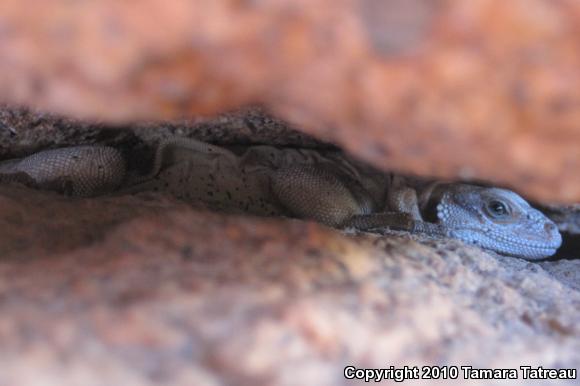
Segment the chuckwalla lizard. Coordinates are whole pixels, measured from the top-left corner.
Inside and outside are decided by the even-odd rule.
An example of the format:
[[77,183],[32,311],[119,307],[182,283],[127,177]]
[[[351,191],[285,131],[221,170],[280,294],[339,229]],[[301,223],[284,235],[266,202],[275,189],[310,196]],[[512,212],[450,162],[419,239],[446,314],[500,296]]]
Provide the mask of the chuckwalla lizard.
[[241,212],[259,215],[274,215],[310,219],[333,227],[366,230],[394,229],[454,238],[505,254],[533,260],[553,255],[561,244],[562,238],[555,224],[511,190],[461,183],[425,182],[415,179],[383,173],[336,150],[303,149],[256,146],[224,148],[187,138],[172,138],[159,144],[151,172],[143,177],[127,178],[125,162],[119,151],[111,147],[99,146],[80,146],[42,151],[22,159],[0,162],[0,175],[41,188],[64,190],[76,196],[90,196],[114,191],[130,193],[152,190],[169,191],[178,198],[228,212]]

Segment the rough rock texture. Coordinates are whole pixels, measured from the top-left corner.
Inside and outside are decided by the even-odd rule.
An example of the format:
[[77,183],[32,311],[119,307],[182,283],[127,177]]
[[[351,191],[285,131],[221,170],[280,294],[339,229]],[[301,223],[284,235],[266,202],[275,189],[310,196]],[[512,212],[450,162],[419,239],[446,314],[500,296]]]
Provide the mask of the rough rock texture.
[[574,260],[562,260],[546,262],[540,264],[544,269],[560,279],[560,281],[571,288],[576,290],[580,290],[580,259],[576,259]]
[[0,109],[0,160],[27,155],[37,151],[53,147],[59,147],[98,142],[109,143],[121,142],[113,140],[128,136],[131,132],[118,130],[94,123],[66,118],[46,113],[35,112],[25,108],[11,108],[3,105]]
[[342,145],[381,167],[449,177],[474,177],[514,186],[538,199],[579,202],[580,136],[580,52],[577,48],[580,25],[580,2],[573,0],[434,0],[223,0],[143,0],[138,3],[114,0],[88,1],[3,0],[0,5],[0,95],[3,100],[112,121],[170,118],[212,113],[251,103],[262,103],[309,132]]
[[260,107],[254,107],[225,113],[213,118],[199,118],[184,120],[177,120],[159,123],[151,122],[136,123],[129,125],[115,126],[102,123],[73,119],[53,114],[44,113],[24,108],[12,108],[5,106],[0,108],[0,160],[13,157],[18,157],[49,148],[98,143],[121,147],[130,147],[142,143],[152,146],[162,139],[171,136],[188,136],[218,144],[264,144],[309,147],[323,147],[328,145],[300,132],[287,123],[273,116]]
[[563,206],[552,206],[544,209],[544,212],[547,214],[555,221],[559,224],[561,224],[560,229],[563,231],[576,234],[580,234],[580,203],[575,205]]
[[292,220],[235,217],[195,210],[156,195],[75,200],[16,187],[4,187],[0,189],[0,318],[0,385],[197,385],[344,385],[343,366],[376,367],[430,364],[503,368],[522,366],[580,367],[580,290],[567,271],[578,262],[536,264],[490,254],[454,241],[420,239],[403,236],[346,235],[316,224]]

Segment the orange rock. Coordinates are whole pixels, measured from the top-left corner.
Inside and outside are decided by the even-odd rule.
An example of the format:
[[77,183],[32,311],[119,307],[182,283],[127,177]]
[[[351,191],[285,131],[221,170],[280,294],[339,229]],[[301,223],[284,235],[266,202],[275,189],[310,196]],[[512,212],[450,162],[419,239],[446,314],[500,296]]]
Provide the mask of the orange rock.
[[111,121],[172,118],[215,113],[250,103],[261,103],[312,134],[336,142],[382,168],[447,177],[472,177],[507,184],[539,199],[580,202],[580,129],[580,50],[580,6],[576,1],[503,0],[408,0],[320,0],[240,1],[141,0],[138,4],[113,0],[85,2],[30,0],[4,0],[0,5],[0,98],[10,103],[23,103],[49,110]]

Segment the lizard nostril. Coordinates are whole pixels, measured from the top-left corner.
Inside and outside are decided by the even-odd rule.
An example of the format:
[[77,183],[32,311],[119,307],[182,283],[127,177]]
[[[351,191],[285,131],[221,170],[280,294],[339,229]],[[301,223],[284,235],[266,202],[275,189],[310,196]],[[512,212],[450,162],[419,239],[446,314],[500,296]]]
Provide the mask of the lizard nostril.
[[544,224],[544,227],[545,231],[550,232],[554,232],[556,229],[556,225],[554,223],[548,222]]

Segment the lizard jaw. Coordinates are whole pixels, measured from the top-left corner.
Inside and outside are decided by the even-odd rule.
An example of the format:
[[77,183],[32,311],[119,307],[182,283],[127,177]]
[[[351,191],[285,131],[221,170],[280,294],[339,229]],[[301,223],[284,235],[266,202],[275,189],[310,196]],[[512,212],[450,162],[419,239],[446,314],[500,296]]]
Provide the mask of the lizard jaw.
[[483,233],[477,229],[471,229],[463,228],[461,229],[452,229],[449,233],[451,237],[458,239],[464,242],[484,248],[489,249],[502,254],[520,257],[529,260],[539,260],[553,255],[561,245],[562,241],[562,236],[558,233],[553,236],[549,242],[539,243],[533,243],[492,233]]

